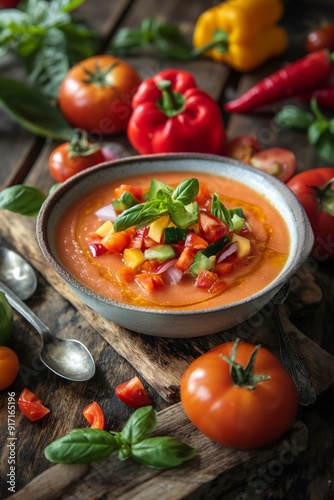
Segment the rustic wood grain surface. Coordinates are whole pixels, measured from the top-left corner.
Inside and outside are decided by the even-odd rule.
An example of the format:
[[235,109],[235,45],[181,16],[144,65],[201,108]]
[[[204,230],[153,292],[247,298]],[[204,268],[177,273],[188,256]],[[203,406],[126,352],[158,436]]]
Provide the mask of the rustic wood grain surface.
[[[25,386],[40,396],[52,411],[46,418],[33,424],[16,411],[16,493],[13,497],[8,490],[7,407],[7,390],[0,393],[0,498],[52,499],[95,498],[150,499],[217,498],[245,500],[277,498],[284,499],[333,499],[334,409],[334,328],[333,313],[334,291],[334,263],[308,260],[294,278],[291,292],[280,313],[295,347],[307,367],[318,398],[311,407],[300,406],[297,422],[282,439],[263,449],[243,452],[221,447],[201,436],[185,417],[179,402],[179,382],[183,371],[190,361],[218,343],[237,337],[260,343],[279,356],[270,307],[231,331],[191,340],[155,338],[130,332],[98,316],[80,302],[47,264],[39,251],[35,236],[35,220],[2,211],[0,215],[0,244],[15,249],[30,261],[38,273],[38,287],[35,295],[26,302],[57,334],[80,339],[90,348],[96,362],[97,372],[93,379],[83,384],[64,381],[47,370],[38,358],[39,336],[22,318],[15,314],[15,329],[11,346],[18,353],[21,367],[19,377],[10,389],[17,397]],[[195,446],[199,452],[195,461],[172,471],[156,472],[130,462],[117,462],[115,458],[90,466],[53,466],[44,457],[43,450],[48,443],[73,428],[87,425],[81,411],[93,399],[100,403],[107,417],[107,428],[119,430],[132,412],[113,394],[115,385],[136,375],[142,379],[159,413],[159,432],[174,435]],[[282,64],[303,54],[302,43],[306,30],[314,20],[333,19],[332,9],[315,3],[287,2],[284,23],[289,31],[291,43],[288,53],[247,74],[241,75],[229,70],[226,66],[206,60],[180,64],[146,55],[128,59],[144,78],[168,67],[183,67],[195,75],[198,84],[222,104]],[[102,34],[101,50],[105,50],[120,26],[138,26],[144,16],[154,16],[177,24],[190,36],[195,21],[200,13],[213,4],[204,0],[180,2],[173,0],[157,3],[152,0],[118,0],[114,2],[87,0],[77,11]],[[57,143],[31,135],[0,110],[0,187],[22,182],[35,185],[46,192],[53,183],[47,168],[47,158]],[[255,134],[266,147],[272,145],[290,148],[296,153],[298,172],[323,164],[303,135],[280,130],[274,125],[272,109],[262,113],[225,116],[228,136],[232,138],[243,133]],[[19,62],[8,56],[0,60],[0,74],[19,79],[24,78]],[[135,154],[122,134],[111,139]]]

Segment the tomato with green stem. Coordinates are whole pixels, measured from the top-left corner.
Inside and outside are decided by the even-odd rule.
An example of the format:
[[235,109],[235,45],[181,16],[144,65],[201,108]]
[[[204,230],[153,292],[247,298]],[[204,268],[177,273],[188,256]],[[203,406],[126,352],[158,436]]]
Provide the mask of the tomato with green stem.
[[279,361],[267,349],[244,342],[235,341],[222,344],[195,359],[184,372],[181,381],[181,400],[184,410],[188,417],[201,432],[211,439],[223,445],[241,449],[257,448],[269,443],[283,435],[293,423],[298,409],[298,393],[292,378]]
[[334,260],[334,167],[322,167],[312,169],[299,173],[290,179],[287,185],[295,194],[304,208],[309,219],[313,230],[315,239],[312,254],[317,260]]
[[84,416],[88,422],[91,428],[99,429],[103,430],[105,426],[105,417],[102,409],[99,404],[95,401],[93,401],[93,402],[89,404],[84,408],[83,413]]
[[58,183],[60,183],[65,181],[76,174],[86,169],[105,161],[105,157],[102,151],[102,146],[99,144],[94,144],[88,141],[86,132],[79,130],[73,136],[72,141],[62,143],[52,151],[49,157],[49,169],[52,176]]
[[16,354],[13,350],[8,347],[4,346],[0,346],[0,391],[1,391],[9,387],[15,380],[18,374],[19,370],[19,362],[18,358]]
[[63,114],[71,124],[78,128],[106,135],[116,134],[126,129],[132,110],[132,98],[142,80],[134,68],[124,61],[111,55],[96,55],[81,61],[73,66],[66,75],[59,89],[58,104]]
[[26,388],[24,388],[18,399],[18,405],[23,415],[31,421],[35,421],[39,420],[51,411],[46,407],[45,407],[41,399],[32,392]]
[[152,401],[143,384],[140,379],[136,375],[133,378],[116,386],[115,388],[115,392],[118,398],[123,402],[129,406],[135,409],[146,406],[152,405]]

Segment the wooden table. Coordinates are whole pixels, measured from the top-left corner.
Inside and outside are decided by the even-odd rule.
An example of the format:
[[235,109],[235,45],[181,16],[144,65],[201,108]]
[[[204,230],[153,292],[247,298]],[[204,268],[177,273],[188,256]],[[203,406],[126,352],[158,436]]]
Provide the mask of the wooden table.
[[[17,352],[20,360],[20,373],[14,384],[0,395],[1,407],[0,498],[12,497],[8,483],[8,429],[7,414],[8,392],[14,392],[16,400],[25,386],[40,396],[52,412],[40,421],[31,424],[17,409],[15,420],[15,498],[36,499],[71,498],[178,499],[183,498],[266,499],[333,499],[334,405],[334,339],[333,332],[334,270],[333,263],[318,263],[311,259],[301,269],[296,281],[300,284],[290,295],[281,316],[291,329],[291,338],[308,369],[318,396],[313,406],[300,406],[296,423],[281,440],[260,450],[243,452],[221,447],[200,435],[189,422],[180,408],[178,387],[181,373],[190,361],[213,346],[238,335],[255,343],[259,341],[278,355],[278,350],[272,319],[265,314],[231,331],[187,341],[147,337],[127,331],[96,315],[82,304],[60,280],[45,262],[38,248],[34,235],[35,221],[3,211],[0,215],[0,243],[21,253],[32,263],[38,274],[38,290],[27,303],[44,321],[60,334],[80,339],[91,349],[97,365],[97,374],[87,383],[68,382],[49,372],[39,361],[38,353],[40,342],[37,334],[20,316],[15,316],[15,329],[10,346]],[[94,399],[100,403],[107,418],[107,429],[119,430],[133,411],[114,395],[114,386],[136,374],[142,379],[159,413],[159,432],[179,437],[198,449],[198,457],[181,468],[160,473],[128,461],[119,463],[115,457],[91,466],[54,466],[45,459],[43,452],[45,445],[74,427],[87,426],[81,410]],[[227,66],[207,60],[181,64],[145,56],[128,59],[145,78],[167,67],[181,67],[194,73],[199,86],[208,92],[221,104],[285,63],[303,55],[303,37],[311,22],[333,16],[331,7],[319,7],[317,3],[294,2],[287,5],[283,22],[289,31],[291,43],[287,53],[248,74],[241,75],[229,70]],[[195,21],[201,12],[213,4],[204,0],[160,2],[158,8],[153,0],[119,0],[115,2],[88,0],[79,9],[81,15],[101,32],[104,48],[120,26],[138,26],[143,17],[152,16],[178,24],[190,36]],[[0,146],[1,158],[0,183],[2,187],[18,183],[33,184],[46,192],[53,182],[47,169],[47,158],[56,144],[27,132],[0,110]],[[297,170],[302,171],[325,164],[308,144],[304,135],[278,129],[273,120],[273,111],[261,113],[224,116],[230,139],[245,132],[254,135],[267,147],[275,145],[292,149],[297,156]],[[23,74],[19,64],[11,57],[0,59],[0,73],[15,78],[22,78]],[[126,147],[133,154],[125,136],[121,135],[111,140]]]

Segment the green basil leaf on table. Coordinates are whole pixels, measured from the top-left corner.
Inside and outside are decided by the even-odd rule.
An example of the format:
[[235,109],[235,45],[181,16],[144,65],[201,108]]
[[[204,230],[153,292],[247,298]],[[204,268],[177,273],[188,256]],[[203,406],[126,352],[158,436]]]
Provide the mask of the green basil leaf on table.
[[[334,134],[330,132],[328,128],[324,130],[319,134],[319,131],[315,132],[315,127],[311,126],[309,130],[309,140],[311,144],[313,144],[319,156],[325,161],[331,164],[334,164]],[[316,142],[312,143],[311,141],[315,140],[316,135],[317,137]]]
[[47,446],[44,451],[46,457],[49,461],[66,464],[87,464],[92,462],[99,461],[106,458],[119,449],[119,440],[109,432],[103,430],[90,428],[85,428],[81,429],[73,429],[66,435],[54,441]]
[[70,140],[73,136],[74,130],[66,121],[57,107],[38,91],[29,87],[21,82],[3,77],[0,77],[0,105],[12,118],[20,123],[25,128],[38,135],[45,136],[60,140]]
[[196,450],[182,442],[174,438],[166,436],[160,437],[150,437],[131,446],[131,455],[134,460],[151,468],[166,469],[176,467],[193,458],[196,454]]
[[311,124],[312,124],[314,120],[314,116],[309,112],[303,110],[296,106],[290,105],[286,105],[276,114],[275,120],[278,124],[288,128],[297,130],[306,131]]
[[121,435],[126,441],[132,445],[137,443],[150,436],[156,426],[157,422],[157,415],[155,410],[150,406],[140,408],[133,413],[121,431]]
[[36,216],[46,198],[46,195],[36,188],[28,185],[16,185],[5,188],[0,192],[0,209],[4,209],[27,216]]

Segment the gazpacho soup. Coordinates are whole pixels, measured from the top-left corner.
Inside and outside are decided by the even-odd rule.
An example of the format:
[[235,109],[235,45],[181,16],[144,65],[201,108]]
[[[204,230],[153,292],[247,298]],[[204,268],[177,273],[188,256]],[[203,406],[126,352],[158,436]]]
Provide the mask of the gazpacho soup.
[[57,232],[57,250],[61,260],[69,272],[84,285],[98,293],[113,300],[141,307],[190,310],[216,307],[241,300],[254,294],[268,285],[281,272],[287,259],[290,245],[288,230],[284,220],[268,199],[239,181],[206,173],[172,172],[149,174],[127,177],[96,188],[76,201],[61,219]]

